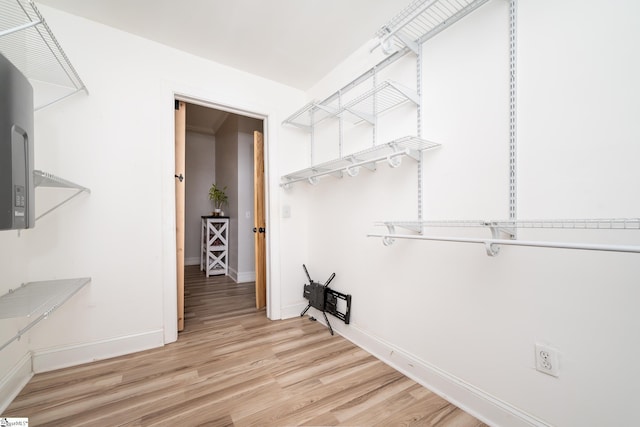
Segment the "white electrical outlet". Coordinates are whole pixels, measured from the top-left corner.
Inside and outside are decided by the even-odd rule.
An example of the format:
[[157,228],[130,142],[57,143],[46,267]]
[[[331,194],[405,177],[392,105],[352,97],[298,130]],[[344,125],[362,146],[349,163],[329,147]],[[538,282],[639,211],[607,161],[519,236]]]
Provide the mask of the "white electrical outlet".
[[538,371],[555,377],[559,377],[559,354],[557,350],[542,344],[535,343],[535,359],[536,369]]

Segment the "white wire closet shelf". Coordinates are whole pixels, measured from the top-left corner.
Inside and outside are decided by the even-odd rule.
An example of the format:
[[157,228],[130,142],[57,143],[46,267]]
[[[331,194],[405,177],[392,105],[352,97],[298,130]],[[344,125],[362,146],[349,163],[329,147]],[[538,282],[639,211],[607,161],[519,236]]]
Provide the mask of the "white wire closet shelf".
[[[306,130],[310,136],[310,167],[281,177],[282,187],[286,189],[293,183],[305,180],[312,184],[317,183],[319,177],[330,175],[341,177],[345,175],[356,176],[362,166],[374,171],[378,162],[387,160],[392,167],[398,166],[403,156],[413,157],[418,163],[418,178],[422,173],[422,155],[415,155],[416,148],[397,147],[399,140],[394,141],[395,145],[377,145],[376,138],[378,127],[377,119],[380,114],[409,102],[416,106],[417,124],[416,137],[407,137],[429,144],[428,148],[439,146],[421,139],[421,97],[420,82],[422,57],[420,45],[431,37],[453,24],[489,0],[416,0],[375,33],[387,57],[321,101],[312,101],[284,120],[282,125],[291,125]],[[315,126],[331,118],[338,119],[338,158],[318,165],[314,160]],[[377,73],[411,52],[416,55],[416,90],[389,79],[377,85]],[[343,155],[344,120],[356,125],[365,122],[373,127],[373,148],[347,156]],[[422,199],[422,185],[419,179],[418,198]],[[418,153],[427,148],[418,148]],[[370,90],[364,84],[371,84]],[[420,211],[418,217],[423,218]]]
[[420,100],[416,91],[394,81],[388,80],[378,85],[369,91],[345,105],[342,111],[350,112],[358,118],[354,122],[366,121],[371,124],[374,124],[376,114],[380,114],[392,109],[408,101],[412,102],[416,105],[420,105]]
[[52,174],[38,170],[33,170],[34,186],[37,187],[57,188],[76,190],[76,191],[62,201],[46,211],[39,215],[36,219],[37,220],[41,218],[79,195],[83,193],[90,193],[90,189],[62,178],[56,176]]
[[[384,221],[376,222],[375,226],[386,226],[388,231],[386,234],[378,233],[367,234],[367,237],[380,237],[385,246],[391,245],[397,239],[421,240],[484,244],[488,256],[496,256],[499,252],[499,245],[504,245],[567,249],[616,252],[635,253],[640,253],[640,245],[630,245],[566,242],[550,241],[521,240],[515,238],[515,230],[519,228],[595,230],[640,230],[640,218],[603,218],[601,219],[553,219],[531,220],[462,220],[440,221]],[[492,238],[483,238],[448,236],[431,236],[423,234],[425,229],[431,227],[477,227],[490,228]],[[408,234],[396,233],[396,228],[403,228],[421,234]],[[510,238],[500,238],[501,233],[506,233]]]
[[[412,3],[378,30],[375,35],[381,42],[376,46],[382,46],[390,56],[388,60],[384,60],[374,68],[380,70],[410,51],[416,51],[416,46],[423,43],[489,1],[490,0],[419,0]],[[324,100],[310,102],[284,120],[282,123],[307,128],[319,123],[329,117],[338,115],[343,112],[345,108],[339,108],[336,102],[338,95],[338,91]],[[345,93],[373,74],[373,69],[368,71],[343,87],[339,92]]]
[[299,127],[308,130],[310,130],[313,125],[317,124],[330,117],[337,117],[339,112],[338,106],[320,103],[316,101],[312,101],[301,108],[283,121],[282,123]]
[[314,126],[327,119],[327,118],[345,116],[349,113],[356,118],[351,122],[358,123],[364,121],[373,124],[376,116],[409,101],[417,105],[421,102],[416,91],[397,82],[391,80],[387,80],[342,106],[338,107],[337,98],[331,97],[321,102],[312,102],[306,105],[284,120],[282,124],[288,124],[309,130]]
[[376,170],[376,162],[387,161],[392,168],[400,165],[402,157],[408,156],[415,160],[419,160],[419,153],[423,151],[438,148],[439,144],[411,136],[407,136],[387,143],[372,147],[344,157],[319,164],[283,176],[281,186],[285,188],[296,182],[305,181],[315,185],[320,177],[330,175],[341,177],[345,175],[356,176],[362,167],[372,170]]
[[90,282],[90,277],[32,282],[24,284],[20,287],[0,297],[0,319],[18,318],[25,317],[30,320],[27,326],[19,330],[15,336],[1,345],[0,350],[19,338],[26,332],[42,320],[46,318],[67,301],[82,288]]
[[406,47],[416,52],[418,46],[485,4],[489,0],[417,0],[409,5],[375,33],[380,42],[376,47],[381,46],[384,52],[390,54]]
[[504,229],[517,228],[536,228],[559,229],[615,229],[626,230],[633,229],[640,230],[640,218],[603,218],[601,219],[548,219],[526,220],[439,220],[409,221],[380,221],[375,223],[375,225],[382,226],[391,226],[408,229],[414,231],[419,231],[427,227],[496,227]]
[[29,80],[34,87],[35,109],[40,109],[66,98],[80,91],[88,91],[60,45],[57,41],[35,4],[32,0],[0,0],[0,52],[16,66]]

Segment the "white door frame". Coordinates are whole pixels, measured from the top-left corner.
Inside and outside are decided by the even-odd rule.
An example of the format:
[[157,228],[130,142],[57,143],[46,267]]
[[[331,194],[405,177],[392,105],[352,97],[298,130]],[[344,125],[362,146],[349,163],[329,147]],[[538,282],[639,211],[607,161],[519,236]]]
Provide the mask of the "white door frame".
[[179,100],[262,120],[263,124],[265,159],[265,204],[267,233],[266,238],[266,274],[267,304],[266,309],[267,317],[273,320],[281,318],[279,267],[280,263],[277,247],[279,225],[277,221],[278,216],[276,199],[279,188],[279,184],[269,160],[277,158],[274,140],[276,142],[275,127],[271,125],[268,109],[257,105],[239,105],[235,100],[221,99],[214,95],[172,82],[163,82],[163,104],[162,115],[167,128],[163,134],[167,137],[162,144],[163,171],[162,186],[162,235],[163,247],[162,254],[163,318],[164,340],[165,344],[177,340],[177,287],[175,253],[176,249],[175,236],[175,190],[174,181],[175,137],[174,100]]

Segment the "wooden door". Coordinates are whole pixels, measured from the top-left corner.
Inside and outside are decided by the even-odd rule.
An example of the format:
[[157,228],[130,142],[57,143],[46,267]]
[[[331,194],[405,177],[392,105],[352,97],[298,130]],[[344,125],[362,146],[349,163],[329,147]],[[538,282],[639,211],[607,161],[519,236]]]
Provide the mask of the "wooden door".
[[256,296],[256,308],[260,309],[266,306],[266,234],[265,201],[264,166],[264,149],[263,134],[255,130],[254,135],[254,219],[256,278],[255,284]]
[[180,101],[176,101],[175,106],[175,178],[176,234],[176,259],[177,277],[178,331],[184,330],[184,250],[185,216],[185,149],[186,127],[186,106],[184,102]]

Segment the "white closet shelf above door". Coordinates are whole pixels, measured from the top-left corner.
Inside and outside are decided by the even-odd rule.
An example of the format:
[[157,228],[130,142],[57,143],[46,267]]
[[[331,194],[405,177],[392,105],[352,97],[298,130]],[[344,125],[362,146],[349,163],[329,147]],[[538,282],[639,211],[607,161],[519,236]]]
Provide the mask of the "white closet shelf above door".
[[10,61],[27,77],[34,88],[34,103],[36,110],[40,109],[66,98],[80,91],[88,91],[60,45],[32,0],[1,0],[0,5],[0,52]]
[[411,136],[407,136],[402,138],[342,157],[288,174],[282,177],[282,187],[287,188],[295,182],[306,181],[311,184],[316,184],[320,177],[331,175],[342,178],[345,174],[355,177],[363,167],[372,171],[376,169],[376,162],[387,161],[392,168],[400,165],[402,157],[409,157],[418,161],[420,152],[441,147],[439,144]]

